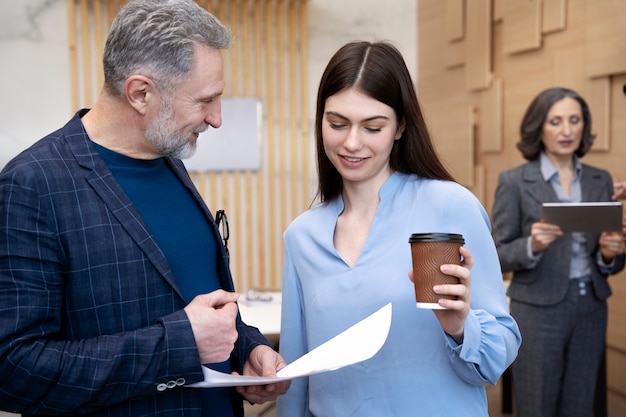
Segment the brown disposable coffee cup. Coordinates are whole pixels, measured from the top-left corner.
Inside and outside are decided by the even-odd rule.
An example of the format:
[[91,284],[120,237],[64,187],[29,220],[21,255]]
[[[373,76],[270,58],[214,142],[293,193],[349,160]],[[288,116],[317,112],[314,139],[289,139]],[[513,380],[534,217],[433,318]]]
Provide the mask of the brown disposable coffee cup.
[[413,272],[416,304],[417,308],[436,309],[446,309],[438,304],[440,298],[455,299],[457,297],[434,294],[433,286],[440,284],[458,284],[458,278],[440,273],[440,266],[444,264],[461,264],[461,258],[458,248],[464,244],[464,238],[461,234],[441,233],[415,233],[410,236],[409,241],[412,253]]

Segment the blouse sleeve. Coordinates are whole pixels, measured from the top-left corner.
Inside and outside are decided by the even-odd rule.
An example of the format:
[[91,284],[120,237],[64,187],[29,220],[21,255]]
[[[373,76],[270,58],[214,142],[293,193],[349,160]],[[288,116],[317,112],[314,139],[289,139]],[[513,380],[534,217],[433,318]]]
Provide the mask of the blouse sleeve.
[[458,222],[458,230],[463,230],[467,247],[473,255],[474,264],[471,270],[471,309],[465,323],[463,344],[457,346],[452,339],[448,339],[449,358],[454,364],[454,368],[458,375],[468,383],[479,384],[489,383],[495,384],[504,371],[516,358],[521,341],[520,331],[515,321],[509,313],[508,302],[504,290],[503,279],[498,256],[492,236],[489,217],[480,202],[472,195],[468,201],[451,204],[450,222]]

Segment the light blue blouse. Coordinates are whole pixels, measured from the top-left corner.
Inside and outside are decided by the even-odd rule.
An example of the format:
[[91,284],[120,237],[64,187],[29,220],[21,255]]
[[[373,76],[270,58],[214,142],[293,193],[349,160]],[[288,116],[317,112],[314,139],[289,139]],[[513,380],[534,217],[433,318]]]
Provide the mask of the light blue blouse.
[[[278,417],[324,416],[488,416],[484,383],[494,384],[516,356],[521,340],[518,326],[509,314],[498,257],[490,232],[489,216],[474,195],[456,183],[426,179],[394,173],[380,189],[380,203],[363,249],[355,266],[351,268],[334,248],[333,235],[337,218],[344,208],[341,198],[310,209],[294,220],[284,233],[285,255],[282,291],[282,315],[280,352],[289,363],[373,313],[392,301],[392,322],[388,338],[379,352],[366,361],[337,370],[294,380],[288,392],[277,400]],[[458,345],[444,333],[433,312],[416,308],[413,286],[406,273],[412,268],[409,240],[410,233],[437,232],[461,233],[476,260],[471,272],[471,310],[465,324],[463,345]]]

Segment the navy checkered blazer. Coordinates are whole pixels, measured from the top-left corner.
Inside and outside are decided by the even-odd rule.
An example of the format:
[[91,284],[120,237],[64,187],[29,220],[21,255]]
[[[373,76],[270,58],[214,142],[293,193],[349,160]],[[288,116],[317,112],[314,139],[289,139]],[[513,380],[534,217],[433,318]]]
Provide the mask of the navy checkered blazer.
[[[9,162],[0,174],[0,409],[32,415],[153,416],[200,416],[200,390],[181,386],[203,380],[199,356],[189,321],[183,310],[185,303],[165,258],[140,216],[92,145],[79,118],[87,110],[81,110],[64,127],[41,140]],[[245,326],[238,317],[239,339],[231,357],[233,369],[240,371],[251,350],[260,344],[269,344],[256,328]],[[214,226],[213,218],[190,179],[181,160],[167,159],[175,173],[195,197]],[[218,262],[223,290],[235,290],[222,246]],[[243,415],[242,399],[233,389],[232,399],[237,415]],[[219,240],[217,227],[213,227],[215,236]]]

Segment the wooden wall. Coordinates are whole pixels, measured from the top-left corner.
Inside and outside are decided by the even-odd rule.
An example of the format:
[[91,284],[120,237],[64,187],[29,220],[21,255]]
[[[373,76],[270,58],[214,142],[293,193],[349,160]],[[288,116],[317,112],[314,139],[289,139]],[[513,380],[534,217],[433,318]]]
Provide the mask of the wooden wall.
[[[626,75],[626,1],[618,0],[418,0],[418,88],[419,96],[439,150],[457,179],[473,191],[490,211],[499,172],[525,162],[516,149],[519,126],[524,111],[534,96],[544,89],[553,86],[565,86],[576,90],[585,97],[591,107],[594,132],[598,135],[591,152],[583,158],[583,162],[605,168],[611,172],[615,181],[626,180],[626,97],[622,91]],[[626,417],[626,272],[609,278],[614,292],[609,303],[608,361],[609,411]]]
[[[262,168],[257,171],[228,171],[192,172],[191,175],[212,213],[224,208],[229,219],[230,237],[228,245],[231,255],[231,267],[236,287],[240,293],[254,287],[279,288],[281,284],[283,251],[282,233],[290,221],[309,206],[312,198],[312,158],[313,146],[308,129],[309,110],[307,104],[307,0],[195,0],[198,4],[212,12],[231,29],[234,37],[233,47],[225,53],[225,97],[254,97],[262,100]],[[127,0],[67,0],[68,10],[72,95],[72,105],[74,109],[91,106],[100,92],[103,82],[101,57],[106,36],[116,12]]]

